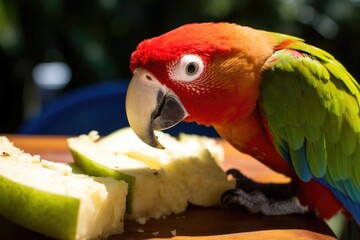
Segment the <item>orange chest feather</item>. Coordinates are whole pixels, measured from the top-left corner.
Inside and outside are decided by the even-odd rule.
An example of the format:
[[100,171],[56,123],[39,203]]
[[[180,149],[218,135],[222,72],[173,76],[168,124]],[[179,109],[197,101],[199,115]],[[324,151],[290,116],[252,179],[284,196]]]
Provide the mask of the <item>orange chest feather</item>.
[[255,158],[275,171],[279,172],[290,177],[294,177],[295,173],[294,172],[286,161],[282,159],[271,142],[267,135],[259,115],[256,110],[252,115],[245,119],[219,126],[215,126],[216,129],[222,137],[228,141],[233,146],[240,151],[248,154]]

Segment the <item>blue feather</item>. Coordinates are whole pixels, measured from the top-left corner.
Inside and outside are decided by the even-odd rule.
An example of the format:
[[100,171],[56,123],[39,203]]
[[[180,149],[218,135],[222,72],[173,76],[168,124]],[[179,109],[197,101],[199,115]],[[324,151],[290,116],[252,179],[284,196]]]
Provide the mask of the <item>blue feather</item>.
[[[323,178],[319,178],[321,179],[315,179],[325,186],[328,187],[337,198],[353,216],[358,225],[360,225],[360,202],[356,202],[347,195],[349,194],[346,195],[329,184],[329,182]],[[346,181],[339,181],[335,183],[342,188],[340,189],[345,189],[345,185],[349,183]]]
[[291,158],[289,153],[289,149],[288,145],[286,141],[282,140],[279,144],[277,150],[278,148],[278,151],[283,158],[284,159],[291,165]]
[[306,148],[304,143],[298,150],[290,149],[290,154],[292,162],[292,165],[300,179],[305,182],[307,182],[311,180],[313,176],[310,170],[307,159],[306,152]]
[[286,141],[282,140],[278,145],[277,147],[278,151],[283,158],[287,161],[297,174],[300,178],[302,180],[306,182],[310,181],[311,180],[313,176],[310,170],[307,159],[306,154],[306,144],[304,144],[298,150],[290,149]]

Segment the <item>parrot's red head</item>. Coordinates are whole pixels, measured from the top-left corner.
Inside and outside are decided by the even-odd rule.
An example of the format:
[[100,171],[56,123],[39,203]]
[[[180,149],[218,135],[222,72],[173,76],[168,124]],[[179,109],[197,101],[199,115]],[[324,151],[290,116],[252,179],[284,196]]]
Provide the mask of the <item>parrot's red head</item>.
[[160,36],[141,42],[131,56],[130,68],[134,75],[129,87],[126,103],[127,115],[131,126],[141,139],[153,146],[161,147],[153,135],[153,129],[165,129],[174,125],[184,119],[207,125],[216,125],[226,121],[232,121],[237,118],[245,116],[251,113],[255,107],[259,92],[260,71],[264,63],[273,51],[273,47],[268,39],[259,31],[233,24],[225,23],[202,23],[185,25]]

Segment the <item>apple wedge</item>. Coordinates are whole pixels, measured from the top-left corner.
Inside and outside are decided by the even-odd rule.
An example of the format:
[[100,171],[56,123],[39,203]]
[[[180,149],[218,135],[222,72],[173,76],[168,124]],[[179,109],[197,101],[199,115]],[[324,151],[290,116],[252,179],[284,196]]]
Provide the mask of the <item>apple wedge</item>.
[[123,232],[123,223],[125,211],[125,202],[128,184],[123,181],[117,181],[111,178],[98,178],[72,173],[70,167],[64,164],[41,160],[39,156],[33,156],[17,148],[5,137],[0,137],[0,214],[18,224],[32,230],[57,239],[98,239]]

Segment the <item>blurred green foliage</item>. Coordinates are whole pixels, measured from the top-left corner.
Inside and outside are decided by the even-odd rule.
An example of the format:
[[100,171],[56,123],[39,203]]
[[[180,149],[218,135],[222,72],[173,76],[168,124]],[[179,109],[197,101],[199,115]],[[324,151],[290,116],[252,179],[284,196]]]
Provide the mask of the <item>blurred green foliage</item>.
[[64,91],[97,82],[118,79],[129,79],[131,75],[128,66],[130,55],[140,41],[163,33],[186,23],[212,21],[227,21],[271,31],[283,32],[304,38],[308,42],[328,51],[341,61],[356,78],[360,80],[360,1],[340,0],[194,0],[170,1],[148,0],[25,0],[0,0],[0,64],[1,68],[0,95],[0,106],[2,114],[0,122],[0,132],[10,133],[15,131],[24,119],[25,109],[32,96],[38,93],[30,88],[33,84],[31,73],[35,65],[44,62],[61,61],[67,63],[72,69],[72,80]]

